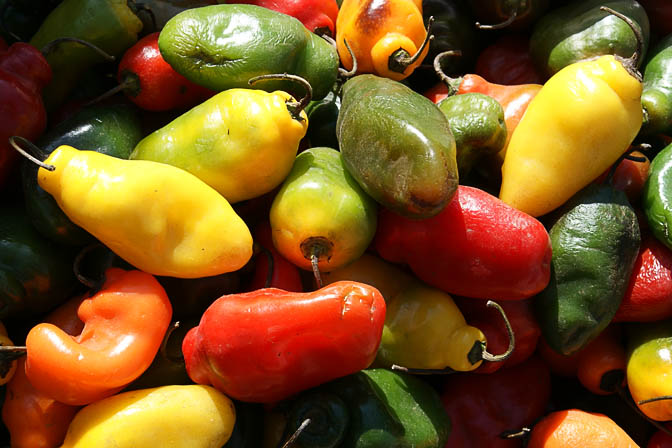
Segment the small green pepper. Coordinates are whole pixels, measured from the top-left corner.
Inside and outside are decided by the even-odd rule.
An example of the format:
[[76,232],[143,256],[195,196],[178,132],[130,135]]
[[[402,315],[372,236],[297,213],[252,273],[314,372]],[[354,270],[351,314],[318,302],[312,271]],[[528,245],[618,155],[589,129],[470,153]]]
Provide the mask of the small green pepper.
[[641,197],[642,205],[650,230],[656,238],[668,247],[672,249],[672,145],[668,145],[659,153],[653,158],[649,170],[649,174],[644,186]]
[[642,105],[645,113],[640,134],[644,135],[661,133],[668,134],[672,131],[672,34],[662,39],[651,52],[644,69],[642,99]]

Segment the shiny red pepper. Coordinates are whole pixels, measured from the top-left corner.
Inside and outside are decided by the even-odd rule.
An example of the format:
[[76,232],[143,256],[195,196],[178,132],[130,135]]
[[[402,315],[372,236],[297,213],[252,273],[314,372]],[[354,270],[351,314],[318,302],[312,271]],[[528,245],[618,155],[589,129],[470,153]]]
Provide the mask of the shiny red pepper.
[[293,264],[285,259],[275,248],[272,241],[272,233],[269,221],[263,221],[256,226],[253,232],[254,242],[263,248],[255,257],[255,269],[252,280],[247,290],[252,291],[259,289],[271,287],[294,292],[304,292],[299,269]]
[[289,15],[296,18],[303,23],[308,30],[317,34],[328,34],[335,37],[335,28],[336,20],[339,10],[339,4],[334,0],[228,0],[227,3],[253,4],[259,6]]
[[240,401],[270,403],[284,399],[295,393],[366,368],[373,362],[381,339],[386,310],[384,299],[377,289],[361,283],[340,281],[309,293],[297,293],[269,288],[246,293],[223,296],[214,302],[203,315],[199,325],[188,332],[182,347],[188,374],[195,383],[212,385],[227,395]]
[[422,220],[410,220],[381,207],[374,245],[379,254],[388,261],[408,264],[417,277],[429,284],[450,293],[462,296],[498,300],[517,300],[531,297],[546,287],[550,278],[551,245],[549,236],[543,225],[536,219],[509,206],[497,198],[480,189],[460,185],[452,200],[437,216]]
[[32,140],[37,139],[45,129],[47,117],[41,94],[43,87],[50,82],[52,75],[51,68],[39,50],[29,44],[17,42],[5,50],[0,49],[0,187],[13,170],[18,159],[18,153],[7,143],[10,136],[17,135]]

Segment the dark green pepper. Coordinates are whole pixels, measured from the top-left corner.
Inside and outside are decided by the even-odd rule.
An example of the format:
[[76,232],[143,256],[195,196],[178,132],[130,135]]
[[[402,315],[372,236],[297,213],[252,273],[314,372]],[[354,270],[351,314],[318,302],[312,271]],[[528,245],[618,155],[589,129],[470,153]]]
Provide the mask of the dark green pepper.
[[644,120],[639,135],[644,135],[660,133],[669,134],[672,130],[672,34],[660,41],[648,57],[648,61],[644,67],[643,88],[641,100],[644,111]]
[[0,318],[34,316],[52,309],[69,298],[77,284],[72,268],[75,253],[46,239],[35,230],[23,210],[12,207],[2,206],[0,223]]
[[649,170],[649,174],[645,183],[641,196],[642,204],[642,208],[646,216],[649,227],[654,236],[660,241],[668,247],[672,249],[672,145],[668,145],[659,153],[652,160]]
[[[330,91],[338,75],[339,58],[335,48],[325,40],[311,32],[298,20],[290,16],[258,6],[245,4],[223,4],[187,10],[170,19],[161,32],[159,39],[159,48],[164,59],[178,72],[193,82],[216,91],[234,88],[249,88],[248,82],[251,78],[262,75],[284,73],[297,75],[306,79],[312,86],[314,99],[324,98]],[[269,91],[280,90],[293,92],[297,87],[286,81],[263,81],[253,87]]]
[[644,8],[635,0],[575,0],[566,6],[551,11],[536,22],[530,41],[530,52],[533,60],[540,72],[550,77],[564,67],[576,62],[601,55],[612,54],[628,58],[634,54],[637,48],[637,38],[627,23],[615,16],[600,10],[600,6],[607,6],[633,20],[640,30],[644,39],[642,50],[645,54],[649,39],[649,22]]
[[640,233],[637,218],[624,193],[604,184],[594,184],[577,193],[562,209],[560,218],[553,225],[549,233],[552,247],[551,276],[549,284],[534,300],[535,312],[544,337],[551,348],[565,355],[569,355],[579,350],[603,331],[613,318],[625,294],[640,245]]
[[397,81],[372,75],[359,75],[344,83],[342,105],[337,124],[337,135],[346,168],[367,193],[384,206],[409,218],[427,218],[438,214],[455,194],[458,183],[455,143],[447,119],[434,103]]
[[450,421],[436,391],[422,380],[410,375],[383,369],[368,369],[323,385],[299,395],[291,404],[284,439],[288,439],[307,417],[312,420],[296,440],[295,447],[303,448],[443,448],[450,432]]
[[449,96],[438,102],[438,107],[448,119],[449,125],[456,142],[457,165],[460,177],[466,177],[479,159],[489,155],[494,155],[504,148],[507,137],[507,130],[504,118],[504,110],[498,101],[491,97],[480,93],[467,93],[459,95]]
[[336,135],[336,125],[341,106],[341,99],[334,90],[321,100],[311,101],[305,109],[308,119],[309,124],[306,136],[309,140],[311,147],[326,147],[338,149],[338,141]]
[[[120,158],[128,159],[134,147],[142,138],[139,116],[132,107],[124,105],[112,105],[110,106],[96,106],[85,108],[49,130],[37,143],[44,153],[49,154],[60,145],[68,145],[83,150],[90,150]],[[37,183],[38,166],[26,159],[22,165],[22,179],[26,209],[34,225],[44,236],[58,243],[72,245],[83,245],[94,240],[92,236],[71,221],[61,210],[51,195],[43,190]]]

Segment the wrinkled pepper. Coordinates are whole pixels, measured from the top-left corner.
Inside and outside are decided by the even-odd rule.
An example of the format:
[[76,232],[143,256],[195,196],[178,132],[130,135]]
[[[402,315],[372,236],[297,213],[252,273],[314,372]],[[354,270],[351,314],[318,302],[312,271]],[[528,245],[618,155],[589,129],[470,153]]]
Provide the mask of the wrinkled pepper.
[[227,0],[226,3],[252,4],[285,14],[297,18],[310,31],[319,35],[326,34],[331,36],[335,36],[335,25],[339,11],[339,6],[335,0]]
[[662,38],[647,56],[647,61],[643,71],[642,106],[644,110],[644,119],[640,134],[645,135],[659,133],[669,134],[672,129],[672,73],[669,67],[672,62],[672,34]]
[[26,338],[27,358],[25,368],[28,379],[37,390],[63,403],[73,405],[85,405],[114,394],[138,377],[148,368],[158,351],[172,316],[172,307],[161,285],[149,274],[139,271],[125,271],[118,268],[111,268],[106,271],[106,278],[101,290],[83,301],[76,312],[85,325],[79,335],[71,336],[55,325],[48,323],[38,324],[31,329]]
[[44,162],[56,168],[53,172],[41,166],[38,172],[38,184],[54,197],[59,206],[72,221],[89,232],[130,264],[151,274],[188,278],[196,278],[216,275],[237,270],[244,266],[252,255],[252,237],[246,225],[221,195],[191,174],[175,167],[157,162],[119,159],[92,151],[83,151],[64,145],[55,149]]
[[[255,5],[223,4],[187,10],[173,17],[163,28],[159,37],[159,48],[164,59],[178,72],[191,81],[216,91],[248,87],[248,80],[259,75],[285,73],[301,76],[312,85],[314,99],[321,99],[329,93],[338,75],[338,55],[334,47],[325,40],[307,30],[299,20],[285,14]],[[254,88],[261,88],[270,92],[276,90],[289,91],[286,82],[274,81],[256,84]]]
[[510,300],[528,298],[542,290],[548,283],[550,277],[551,245],[549,236],[541,222],[507,205],[490,194],[473,187],[459,186],[457,193],[440,214],[432,218],[421,220],[411,220],[384,209],[380,210],[378,227],[374,241],[375,250],[386,260],[399,263],[407,263],[418,278],[446,292],[468,297]]
[[667,247],[672,249],[672,232],[670,228],[672,225],[672,191],[670,186],[672,183],[672,172],[669,167],[672,166],[672,144],[670,144],[654,157],[651,163],[649,171],[649,175],[644,186],[641,198],[641,205],[645,215],[649,228],[654,236]]
[[220,93],[189,110],[164,127],[153,132],[138,143],[130,157],[134,160],[150,160],[175,166],[191,173],[216,190],[231,203],[253,198],[268,192],[278,186],[288,175],[294,162],[300,141],[305,135],[308,125],[306,116],[290,94],[282,91],[270,92],[248,89],[231,89]]
[[199,325],[191,330],[185,338],[182,347],[189,376],[198,384],[211,384],[219,390],[240,401],[269,403],[281,400],[301,391],[366,368],[373,362],[379,345],[385,317],[385,303],[381,294],[373,287],[353,282],[339,282],[309,293],[297,293],[268,288],[246,293],[223,296],[214,302],[203,315]]

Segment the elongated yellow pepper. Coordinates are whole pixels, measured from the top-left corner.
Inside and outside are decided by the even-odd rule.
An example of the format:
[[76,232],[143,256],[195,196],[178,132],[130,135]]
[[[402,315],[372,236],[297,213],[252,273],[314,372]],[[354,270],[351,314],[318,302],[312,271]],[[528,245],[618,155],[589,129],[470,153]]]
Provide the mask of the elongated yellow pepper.
[[541,216],[555,209],[609,168],[627,149],[637,134],[642,124],[641,82],[629,73],[620,61],[609,55],[592,60],[583,61],[567,66],[549,79],[529,105],[525,114],[512,135],[502,167],[502,182],[500,197],[506,203],[533,216]]
[[44,163],[57,167],[53,172],[41,167],[38,172],[38,184],[53,196],[60,207],[71,220],[92,234],[118,255],[137,268],[151,274],[187,278],[196,278],[216,275],[237,270],[246,264],[252,254],[252,238],[249,230],[244,222],[221,195],[194,176],[176,167],[149,161],[136,161],[119,159],[92,151],[81,151],[65,145],[54,150]]
[[150,447],[175,448],[202,448],[221,447],[230,438],[235,421],[235,408],[230,399],[212,387],[200,385],[174,385],[121,393],[88,405],[77,414],[69,426],[64,443],[61,448],[83,448],[104,447],[127,448]]

